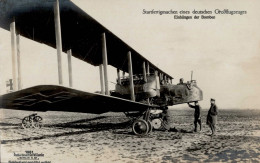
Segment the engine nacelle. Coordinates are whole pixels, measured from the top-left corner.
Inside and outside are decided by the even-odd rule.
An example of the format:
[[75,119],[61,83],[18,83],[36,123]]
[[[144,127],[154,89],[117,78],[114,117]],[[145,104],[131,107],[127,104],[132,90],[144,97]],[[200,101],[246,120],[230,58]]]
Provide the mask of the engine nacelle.
[[196,81],[191,81],[193,82],[180,84],[175,85],[171,84],[167,84],[161,85],[160,93],[161,97],[157,99],[156,102],[159,105],[166,105],[164,104],[168,105],[166,106],[179,104],[203,100],[203,93],[201,89],[197,86]]
[[[199,88],[194,80],[190,82],[175,85],[170,83],[160,84],[160,81],[158,76],[154,75],[147,76],[147,82],[145,82],[142,75],[134,75],[133,81],[134,83],[134,89],[135,97],[136,101],[142,102],[143,101],[147,101],[148,98],[151,99],[150,104],[154,104],[162,106],[168,106],[185,103],[203,100],[203,94],[201,89]],[[130,78],[126,77],[121,79],[121,84],[117,83],[115,87],[115,91],[114,91],[110,94],[117,97],[128,99],[132,99],[130,97],[130,86],[129,79]]]
[[[160,88],[159,77],[155,75],[153,75],[147,76],[147,82],[145,82],[142,75],[134,75],[133,81],[134,83],[134,92],[136,97],[136,101],[140,101],[153,97],[159,97],[160,95]],[[121,84],[117,83],[115,87],[115,91],[110,95],[112,95],[125,98],[130,99],[130,95],[129,78],[127,77],[121,79]]]

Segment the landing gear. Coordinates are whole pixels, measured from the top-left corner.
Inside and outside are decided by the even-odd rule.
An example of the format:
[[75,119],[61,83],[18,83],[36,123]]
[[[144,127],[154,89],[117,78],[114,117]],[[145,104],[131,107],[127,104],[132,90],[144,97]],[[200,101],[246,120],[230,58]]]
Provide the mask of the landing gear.
[[22,126],[24,129],[31,128],[41,128],[42,126],[42,117],[38,116],[36,115],[38,114],[32,114],[28,116],[23,118],[22,122]]
[[141,119],[137,119],[133,124],[132,127],[132,131],[133,129],[134,134],[139,135],[144,135],[148,134],[148,133],[150,129],[150,127],[146,121]]
[[152,124],[150,120],[147,121],[149,128],[148,133],[151,133],[153,129],[153,128]]
[[[153,130],[169,130],[170,126],[168,125],[167,118],[167,111],[166,113],[162,110],[168,110],[162,107],[159,109],[148,109],[147,111],[134,115],[136,116],[131,116],[135,119],[138,119],[133,122],[132,128],[133,132],[137,135],[145,135],[149,133]],[[147,123],[149,127],[147,129],[146,124]],[[142,122],[139,121],[141,120]],[[141,118],[142,117],[144,118]]]
[[157,119],[153,119],[151,122],[152,125],[154,129],[158,130],[159,129],[162,127],[162,122],[164,121],[160,118],[155,118]]
[[[139,113],[139,117],[133,122],[132,127],[132,131],[135,133],[133,134],[140,135],[146,135],[151,132],[152,132],[152,128],[153,128],[152,124],[149,119],[150,113],[150,109],[149,109],[142,114],[140,115]],[[139,119],[142,117],[143,115],[143,119]]]

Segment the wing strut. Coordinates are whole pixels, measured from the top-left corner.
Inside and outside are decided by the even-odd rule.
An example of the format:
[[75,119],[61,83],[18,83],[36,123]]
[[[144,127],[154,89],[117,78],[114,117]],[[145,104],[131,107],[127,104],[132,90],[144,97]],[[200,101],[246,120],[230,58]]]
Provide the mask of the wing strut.
[[120,69],[117,69],[117,75],[118,79],[117,83],[121,85],[121,78],[120,73]]
[[129,78],[130,82],[129,80],[130,84],[130,86],[131,100],[134,101],[135,101],[134,89],[133,76],[132,63],[131,52],[129,51],[127,55],[128,57],[128,66]]
[[54,16],[55,26],[56,42],[57,55],[58,65],[58,70],[59,84],[62,85],[63,85],[62,72],[62,62],[61,58],[62,48],[61,29],[60,20],[60,13],[59,4],[59,0],[56,0],[55,4],[54,2]]
[[73,87],[72,72],[72,65],[71,60],[72,54],[72,50],[71,49],[67,51],[68,66],[69,80],[69,86],[72,87]]
[[101,94],[105,95],[103,94],[105,94],[104,89],[104,77],[103,68],[103,64],[101,64],[99,65],[100,79],[101,90]]
[[104,73],[105,89],[105,94],[108,95],[109,95],[108,79],[107,64],[108,66],[107,56],[107,52],[106,41],[106,37],[104,32],[102,35],[102,57],[103,61]]
[[18,72],[17,70],[18,74],[18,90],[21,90],[22,89],[21,76],[21,67],[20,52],[20,34],[17,34],[16,38],[17,48],[17,66]]
[[143,73],[144,81],[147,82],[147,80],[146,67],[145,62],[143,62]]
[[16,32],[15,21],[13,21],[10,25],[11,38],[11,42],[12,56],[12,70],[13,86],[13,90],[16,91],[17,91],[17,85],[16,70],[17,67],[16,62]]
[[150,69],[149,62],[147,62],[147,76],[150,76]]

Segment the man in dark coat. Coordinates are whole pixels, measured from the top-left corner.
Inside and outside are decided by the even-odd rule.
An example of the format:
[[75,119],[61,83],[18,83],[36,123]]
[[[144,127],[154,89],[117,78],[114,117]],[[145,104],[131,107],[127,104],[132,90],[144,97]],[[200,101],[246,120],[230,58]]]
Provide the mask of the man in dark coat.
[[211,106],[208,112],[207,119],[207,123],[209,126],[212,132],[212,135],[214,135],[216,130],[217,117],[218,113],[218,109],[215,103],[215,99],[211,99],[210,102],[211,102]]
[[195,127],[194,132],[197,132],[197,122],[200,126],[200,132],[202,128],[201,121],[201,108],[198,102],[196,101],[194,106],[189,103],[188,104],[190,108],[194,108],[195,109],[194,116],[194,125]]
[[168,107],[167,107],[163,109],[162,116],[163,123],[162,124],[163,128],[168,131],[168,129],[169,131],[171,127],[170,124],[170,116],[168,111]]
[[168,107],[164,107],[163,110],[162,114],[161,112],[163,122],[162,123],[162,129],[166,131],[174,132],[178,132],[178,131],[174,126],[172,129],[172,125],[173,121],[169,113]]
[[180,78],[180,82],[176,85],[183,85],[184,83],[184,79],[182,78]]

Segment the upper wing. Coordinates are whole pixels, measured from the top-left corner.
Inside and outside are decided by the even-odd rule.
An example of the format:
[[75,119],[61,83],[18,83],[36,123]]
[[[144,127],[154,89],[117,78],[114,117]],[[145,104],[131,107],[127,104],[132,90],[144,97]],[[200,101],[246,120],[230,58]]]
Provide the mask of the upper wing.
[[150,106],[142,103],[141,103],[105,95],[93,93],[85,92],[61,86],[51,85],[39,85],[11,93],[0,96],[0,108],[5,108],[22,110],[39,111],[64,111],[73,112],[96,113],[102,113],[111,111],[114,112],[144,111]]
[[[62,40],[63,51],[65,52],[72,48],[73,56],[96,66],[102,64],[101,39],[101,34],[105,32],[106,34],[106,39],[108,58],[108,64],[127,72],[128,72],[127,57],[127,52],[131,51],[132,56],[133,70],[134,74],[142,74],[142,63],[145,61],[149,63],[151,72],[152,74],[155,70],[166,75],[167,77],[172,79],[172,77],[157,67],[128,45],[106,28],[82,10],[69,0],[60,0],[60,9]],[[54,18],[53,7],[55,0],[5,0],[0,2],[0,27],[9,30],[10,28],[10,24],[14,18],[16,23],[16,27],[19,34],[35,41],[46,44],[56,49]]]

